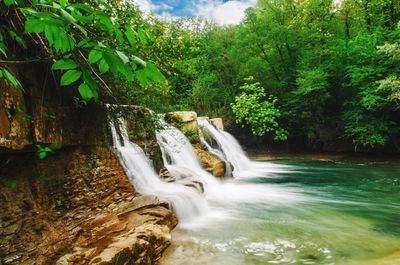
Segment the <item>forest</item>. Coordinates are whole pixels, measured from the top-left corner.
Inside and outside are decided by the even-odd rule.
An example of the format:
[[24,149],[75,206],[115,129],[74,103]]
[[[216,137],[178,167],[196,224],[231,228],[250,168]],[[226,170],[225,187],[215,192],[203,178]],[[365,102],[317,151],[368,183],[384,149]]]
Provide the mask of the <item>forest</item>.
[[253,7],[246,10],[246,17],[239,25],[219,26],[207,21],[194,18],[163,19],[154,14],[143,13],[136,6],[124,1],[103,1],[5,0],[1,2],[0,53],[1,77],[22,87],[5,66],[23,62],[43,61],[51,64],[55,83],[78,92],[76,103],[83,106],[92,101],[97,102],[143,105],[157,112],[194,109],[202,116],[222,117],[229,128],[256,140],[277,146],[297,146],[308,149],[323,149],[327,146],[334,150],[338,143],[346,143],[354,150],[381,150],[398,151],[400,135],[400,2],[393,0],[261,0]]
[[[0,0],[0,265],[75,265],[79,264],[196,265],[333,264],[351,265],[400,264],[400,0],[37,0]],[[195,8],[194,3],[207,7],[210,12],[229,6],[237,18],[225,16],[232,24],[221,24],[221,19],[179,14],[168,8]],[[144,9],[142,3],[150,5],[154,12]]]

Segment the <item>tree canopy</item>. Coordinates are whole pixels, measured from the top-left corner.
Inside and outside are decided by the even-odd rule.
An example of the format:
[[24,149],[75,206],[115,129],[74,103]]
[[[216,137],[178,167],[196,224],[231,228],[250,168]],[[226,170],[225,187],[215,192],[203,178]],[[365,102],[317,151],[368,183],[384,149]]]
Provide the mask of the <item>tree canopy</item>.
[[154,15],[141,13],[134,5],[124,1],[2,0],[0,15],[0,76],[23,90],[23,85],[12,74],[6,66],[14,61],[52,60],[52,70],[58,74],[60,85],[75,88],[84,102],[97,101],[144,105],[160,112],[175,110],[193,109],[201,115],[223,117],[229,126],[237,122],[249,127],[256,136],[270,134],[279,141],[296,138],[310,145],[323,141],[329,135],[340,141],[352,141],[355,148],[373,148],[390,145],[399,147],[400,133],[400,2],[395,0],[344,0],[340,2],[329,0],[259,0],[256,6],[247,10],[245,19],[238,25],[221,27],[198,19],[179,18],[166,21]]

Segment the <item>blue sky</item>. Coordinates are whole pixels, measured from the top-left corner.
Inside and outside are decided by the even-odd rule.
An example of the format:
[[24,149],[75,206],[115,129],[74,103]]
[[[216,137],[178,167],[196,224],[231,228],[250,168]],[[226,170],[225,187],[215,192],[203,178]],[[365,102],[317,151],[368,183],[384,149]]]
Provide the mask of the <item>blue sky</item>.
[[160,15],[169,17],[174,16],[190,16],[199,17],[213,21],[221,25],[230,25],[239,23],[244,17],[244,12],[247,8],[255,5],[257,0],[130,0],[137,4],[144,12],[154,12]]

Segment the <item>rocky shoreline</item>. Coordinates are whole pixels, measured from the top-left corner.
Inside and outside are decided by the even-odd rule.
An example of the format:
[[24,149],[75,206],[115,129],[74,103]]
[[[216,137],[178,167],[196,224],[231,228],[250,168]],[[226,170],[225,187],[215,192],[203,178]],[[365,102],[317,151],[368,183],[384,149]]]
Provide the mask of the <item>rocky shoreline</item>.
[[[98,148],[75,148],[59,151],[44,162],[34,163],[35,158],[31,155],[15,155],[8,163],[2,159],[0,176],[6,179],[12,177],[17,179],[16,188],[11,188],[3,184],[0,188],[1,213],[0,256],[3,264],[154,264],[170,244],[170,232],[177,224],[177,220],[167,203],[151,197],[138,194],[130,183],[118,161],[110,149],[97,147]],[[43,177],[31,176],[30,172],[40,171]],[[36,167],[29,167],[30,163]]]

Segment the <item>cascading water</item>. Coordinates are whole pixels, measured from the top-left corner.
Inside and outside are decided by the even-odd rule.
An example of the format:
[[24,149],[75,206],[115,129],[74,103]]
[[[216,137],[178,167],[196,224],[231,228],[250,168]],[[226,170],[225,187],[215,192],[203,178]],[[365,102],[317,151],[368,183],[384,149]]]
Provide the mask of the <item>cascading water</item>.
[[114,121],[110,122],[113,140],[113,146],[124,168],[126,173],[137,190],[143,194],[152,195],[165,199],[171,203],[178,217],[181,224],[195,216],[203,215],[207,210],[207,205],[205,199],[192,188],[175,183],[167,183],[160,180],[143,151],[139,146],[129,141],[126,125],[126,122],[122,117],[117,120],[120,133],[120,138]]
[[[189,141],[182,132],[174,127],[169,125],[163,121],[161,122],[163,129],[157,132],[157,140],[161,148],[163,156],[164,164],[171,174],[182,179],[190,179],[204,182],[204,187],[206,198],[210,203],[221,202],[225,204],[234,204],[240,202],[271,201],[277,202],[283,200],[290,201],[292,196],[288,196],[279,194],[279,189],[273,188],[267,188],[247,183],[243,183],[235,180],[220,182],[212,175],[203,169],[195,152]],[[260,171],[255,172],[254,169],[251,173],[260,175]],[[255,165],[257,163],[252,162],[243,154],[245,158]]]
[[161,122],[163,129],[158,131],[156,134],[158,142],[162,151],[164,164],[170,173],[178,179],[186,179],[200,181],[205,185],[204,189],[206,193],[209,193],[216,190],[220,183],[209,173],[203,169],[193,148],[193,147],[182,132],[174,127],[162,121]]
[[[232,176],[237,177],[248,177],[265,175],[265,173],[278,172],[282,172],[282,168],[278,168],[269,163],[265,162],[261,163],[252,161],[248,158],[238,142],[232,135],[227,132],[218,129],[211,124],[207,118],[199,118],[198,121],[201,132],[203,145],[208,149],[208,151],[231,163],[233,166]],[[216,146],[212,146],[211,142],[215,142]]]

